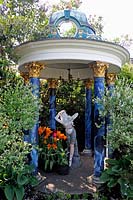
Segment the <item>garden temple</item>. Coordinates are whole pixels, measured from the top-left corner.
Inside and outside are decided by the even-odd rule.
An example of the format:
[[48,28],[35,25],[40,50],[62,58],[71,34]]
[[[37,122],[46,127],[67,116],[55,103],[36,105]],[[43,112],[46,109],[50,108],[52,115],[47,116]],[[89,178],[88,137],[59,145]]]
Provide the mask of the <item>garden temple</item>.
[[[40,79],[46,79],[51,80],[49,85],[51,90],[50,103],[50,126],[52,129],[56,129],[55,117],[56,113],[55,103],[56,99],[55,88],[56,90],[56,80],[62,79],[67,80],[72,76],[73,79],[80,79],[86,81],[85,88],[86,86],[86,99],[85,122],[85,147],[87,150],[91,150],[91,108],[92,84],[94,84],[94,96],[97,97],[102,98],[105,88],[105,82],[106,82],[109,90],[113,89],[116,76],[120,71],[122,65],[129,61],[129,54],[127,50],[121,46],[117,44],[105,41],[100,37],[96,35],[95,31],[89,23],[85,14],[79,11],[71,9],[67,9],[56,12],[52,14],[49,21],[50,33],[47,38],[34,41],[30,41],[17,46],[15,50],[19,57],[19,70],[23,77],[28,76],[32,85],[36,87],[32,94],[39,96],[39,91]],[[105,124],[96,129],[94,141],[94,176],[99,177],[103,168],[103,161],[105,157],[105,149],[103,142],[103,138],[105,134]],[[33,145],[37,144],[38,138],[38,121],[30,132],[29,140]],[[103,106],[96,102],[94,102],[94,123],[98,123],[99,117],[99,108]],[[72,23],[72,30],[71,34],[66,35],[60,27],[65,26],[70,23]],[[36,170],[38,165],[38,156],[36,150],[33,150],[32,155],[32,161]]]

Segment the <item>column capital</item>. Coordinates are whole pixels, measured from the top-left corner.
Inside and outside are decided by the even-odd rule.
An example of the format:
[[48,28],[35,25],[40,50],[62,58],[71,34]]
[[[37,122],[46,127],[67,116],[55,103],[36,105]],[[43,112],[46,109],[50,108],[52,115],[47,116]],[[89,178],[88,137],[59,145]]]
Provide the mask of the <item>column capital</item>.
[[115,83],[116,78],[116,74],[112,73],[107,73],[106,76],[106,81],[108,85],[114,85]]
[[29,77],[32,78],[30,77],[37,78],[40,76],[40,71],[45,68],[44,64],[43,64],[39,62],[30,62],[32,63],[28,63],[25,67],[26,68],[29,70]]
[[25,83],[28,83],[29,81],[29,72],[20,72],[21,77],[23,78]]
[[108,67],[108,64],[103,62],[96,61],[96,62],[91,63],[90,66],[93,70],[94,76],[95,77],[105,77],[105,72]]
[[48,79],[48,86],[49,88],[53,88],[53,89],[57,87],[57,85],[58,81],[54,79]]
[[85,86],[87,89],[91,89],[92,88],[93,80],[89,78],[89,80],[88,78],[85,82]]

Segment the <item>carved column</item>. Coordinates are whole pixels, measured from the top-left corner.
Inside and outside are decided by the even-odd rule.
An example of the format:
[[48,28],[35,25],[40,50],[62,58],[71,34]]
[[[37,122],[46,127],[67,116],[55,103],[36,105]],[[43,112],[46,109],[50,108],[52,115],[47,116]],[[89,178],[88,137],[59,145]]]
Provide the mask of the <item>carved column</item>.
[[[106,76],[106,81],[108,89],[110,93],[110,97],[111,96],[114,89],[116,77],[116,74],[112,73],[107,73]],[[105,124],[106,128],[106,135],[108,134],[111,129],[111,126],[110,115],[108,112],[108,117],[107,115]],[[109,142],[106,138],[106,147],[107,145],[106,150],[106,158],[110,158],[112,157],[112,153],[113,153],[111,148],[110,147]]]
[[88,79],[85,83],[86,89],[86,98],[85,113],[85,148],[83,152],[86,153],[91,153],[92,146],[91,133],[91,127],[92,123],[91,114],[92,108],[91,110],[92,104],[92,87],[93,81],[92,79]]
[[[39,95],[40,86],[40,82],[39,75],[40,77],[40,72],[44,67],[41,63],[37,62],[32,62],[28,64],[27,63],[26,67],[29,71],[29,75],[31,86],[32,84],[32,91],[33,95],[37,97],[38,99]],[[39,112],[38,115],[38,119],[36,119],[36,122],[33,127],[29,134],[30,138],[30,143],[35,147],[38,143],[38,132],[39,122],[38,124],[39,116]],[[38,164],[38,153],[36,149],[37,148],[33,148],[32,152],[31,153],[31,164],[33,165],[34,169],[34,174],[37,174]]]
[[[103,109],[103,105],[102,105],[95,100],[94,105],[94,122],[96,126],[95,127],[94,147],[94,176],[95,178],[100,177],[101,173],[104,168],[104,162],[105,152],[104,148],[105,140],[104,142],[105,128],[104,120],[103,118],[99,116],[99,110]],[[104,94],[104,90],[105,88],[104,83],[105,77],[105,73],[108,66],[106,63],[98,62],[93,62],[91,66],[93,70],[94,76],[94,93],[95,99],[98,98],[100,98],[101,99]]]
[[50,96],[49,100],[50,104],[50,128],[53,130],[57,129],[56,128],[56,122],[55,118],[56,114],[56,94],[57,80],[51,79],[48,80]]

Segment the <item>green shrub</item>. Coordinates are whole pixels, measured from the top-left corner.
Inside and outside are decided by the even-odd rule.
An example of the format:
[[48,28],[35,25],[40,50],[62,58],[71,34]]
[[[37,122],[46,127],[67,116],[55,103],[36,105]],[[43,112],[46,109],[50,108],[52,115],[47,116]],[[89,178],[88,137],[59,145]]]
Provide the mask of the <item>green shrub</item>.
[[31,146],[23,141],[23,130],[27,130],[32,128],[37,118],[38,106],[37,100],[35,98],[32,94],[30,85],[25,86],[23,82],[20,78],[16,78],[14,74],[7,70],[7,72],[2,80],[2,85],[0,88],[0,187],[4,192],[7,199],[12,200],[15,196],[19,200],[23,199],[25,185],[29,184],[33,184],[33,185],[37,183],[35,178],[32,174],[33,169],[29,164],[27,158],[31,150],[32,146]]

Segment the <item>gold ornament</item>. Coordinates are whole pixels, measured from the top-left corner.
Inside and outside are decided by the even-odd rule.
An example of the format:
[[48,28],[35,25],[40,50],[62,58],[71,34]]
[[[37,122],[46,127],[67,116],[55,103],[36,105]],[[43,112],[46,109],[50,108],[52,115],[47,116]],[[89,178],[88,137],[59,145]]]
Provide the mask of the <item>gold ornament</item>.
[[48,86],[49,88],[53,88],[53,89],[57,87],[57,80],[53,79],[48,79]]
[[106,81],[108,85],[114,85],[116,78],[116,74],[112,73],[108,73],[106,76]]
[[29,71],[29,75],[30,79],[31,77],[38,78],[40,76],[40,72],[43,68],[44,70],[44,64],[43,64],[39,62],[32,62],[28,64],[24,67],[27,68]]
[[85,86],[87,89],[91,89],[92,88],[93,80],[91,79],[89,79],[85,81]]
[[101,62],[97,61],[91,64],[90,65],[91,68],[93,69],[94,77],[105,77],[105,72],[108,67],[108,64],[106,63]]
[[28,83],[29,81],[29,73],[27,72],[20,72],[20,74],[24,80],[25,83]]

